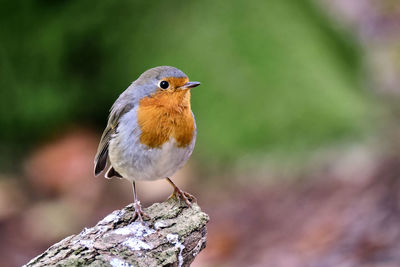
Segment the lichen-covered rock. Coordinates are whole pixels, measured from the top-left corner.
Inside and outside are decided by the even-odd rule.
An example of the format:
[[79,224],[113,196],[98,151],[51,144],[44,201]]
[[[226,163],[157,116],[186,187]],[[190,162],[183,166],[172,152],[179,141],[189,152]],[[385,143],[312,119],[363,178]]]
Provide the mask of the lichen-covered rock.
[[139,222],[130,222],[134,210],[131,204],[121,210],[114,211],[91,228],[86,228],[79,234],[68,237],[52,246],[42,254],[32,260],[24,266],[108,266],[117,267],[140,266],[188,266],[205,246],[206,242],[206,224],[209,219],[208,215],[202,212],[198,204],[193,204],[193,208],[188,208],[185,204],[174,199],[161,203],[156,203],[144,210],[153,220],[145,222],[144,226]]

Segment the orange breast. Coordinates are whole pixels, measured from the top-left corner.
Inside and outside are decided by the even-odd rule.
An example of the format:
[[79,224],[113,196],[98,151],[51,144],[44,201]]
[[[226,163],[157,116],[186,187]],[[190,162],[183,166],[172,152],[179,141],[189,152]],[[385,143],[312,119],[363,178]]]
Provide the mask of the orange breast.
[[152,148],[160,147],[172,137],[174,137],[179,147],[183,147],[189,144],[192,140],[194,133],[194,121],[191,110],[190,103],[190,90],[179,90],[174,92],[166,91],[161,91],[150,97],[146,97],[140,100],[137,114],[138,124],[141,130],[140,143],[144,144]]

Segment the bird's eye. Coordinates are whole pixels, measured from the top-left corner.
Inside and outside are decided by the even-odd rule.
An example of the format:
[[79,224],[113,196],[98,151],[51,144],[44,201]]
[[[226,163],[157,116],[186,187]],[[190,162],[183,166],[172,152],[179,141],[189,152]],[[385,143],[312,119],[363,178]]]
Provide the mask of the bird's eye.
[[161,87],[159,88],[166,89],[169,87],[169,83],[166,81],[161,81],[159,86]]

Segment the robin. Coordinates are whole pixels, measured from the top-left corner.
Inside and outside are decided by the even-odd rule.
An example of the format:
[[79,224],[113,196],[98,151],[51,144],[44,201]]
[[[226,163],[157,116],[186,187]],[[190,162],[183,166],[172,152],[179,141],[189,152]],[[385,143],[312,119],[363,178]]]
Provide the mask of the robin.
[[146,71],[136,80],[120,95],[111,108],[107,125],[102,135],[94,161],[94,172],[97,177],[105,168],[108,162],[109,167],[105,175],[106,178],[118,177],[127,179],[132,183],[134,198],[134,211],[133,221],[137,218],[143,222],[143,217],[150,217],[143,212],[136,194],[135,180],[150,181],[158,179],[166,179],[174,189],[173,196],[184,200],[187,205],[191,207],[191,202],[196,199],[190,194],[179,189],[169,177],[182,167],[191,155],[194,148],[196,137],[196,125],[190,102],[190,89],[199,86],[200,82],[190,82],[186,74],[176,68],[169,66],[159,66]]

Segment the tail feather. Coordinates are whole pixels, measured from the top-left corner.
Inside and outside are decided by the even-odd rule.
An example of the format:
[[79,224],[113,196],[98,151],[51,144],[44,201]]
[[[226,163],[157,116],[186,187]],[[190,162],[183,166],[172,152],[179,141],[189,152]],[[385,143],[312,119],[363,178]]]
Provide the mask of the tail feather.
[[108,145],[104,147],[96,157],[94,162],[95,166],[94,171],[95,176],[98,176],[105,168],[107,164],[108,152]]
[[110,166],[110,167],[107,172],[105,176],[105,178],[109,178],[109,179],[113,177],[117,177],[122,178],[122,176],[112,167],[114,166]]

